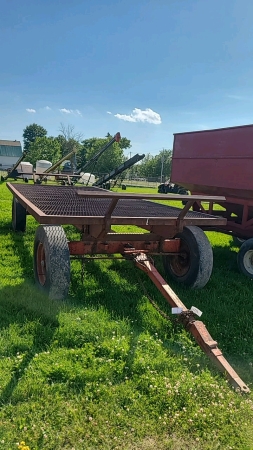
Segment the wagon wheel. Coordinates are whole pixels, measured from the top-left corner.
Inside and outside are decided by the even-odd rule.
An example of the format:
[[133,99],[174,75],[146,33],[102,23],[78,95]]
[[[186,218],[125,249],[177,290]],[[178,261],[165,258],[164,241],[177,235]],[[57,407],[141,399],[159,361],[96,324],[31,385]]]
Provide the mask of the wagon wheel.
[[13,230],[19,232],[19,231],[24,232],[25,232],[26,228],[26,210],[18,201],[15,197],[13,197],[12,204],[12,226]]
[[48,295],[50,299],[60,300],[64,299],[68,293],[70,281],[70,257],[68,245],[65,233],[61,226],[45,225],[37,228],[34,241],[34,273],[36,283],[40,289]]
[[253,279],[253,238],[250,238],[245,241],[241,246],[237,256],[237,261],[238,267],[241,272],[242,273],[252,279]]
[[233,237],[233,242],[234,246],[238,247],[242,247],[241,246],[245,241],[245,239],[234,236]]
[[213,255],[212,248],[204,232],[198,227],[194,226],[184,227],[182,234],[181,232],[174,237],[179,237],[181,242],[180,247],[180,255],[170,256],[163,256],[163,262],[165,273],[178,282],[193,288],[201,288],[205,286],[211,276],[213,265]]

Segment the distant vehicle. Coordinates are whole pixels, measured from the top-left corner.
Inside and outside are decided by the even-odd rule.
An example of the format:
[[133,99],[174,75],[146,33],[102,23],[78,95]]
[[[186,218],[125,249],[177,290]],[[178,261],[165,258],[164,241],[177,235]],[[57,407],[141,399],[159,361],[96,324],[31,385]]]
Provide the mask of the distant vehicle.
[[163,194],[172,193],[184,195],[188,195],[189,193],[186,189],[181,186],[177,184],[171,183],[169,180],[164,183],[161,183],[158,187],[158,193],[165,193]]
[[66,161],[63,166],[62,171],[62,173],[72,173],[73,170],[72,169],[71,161]]

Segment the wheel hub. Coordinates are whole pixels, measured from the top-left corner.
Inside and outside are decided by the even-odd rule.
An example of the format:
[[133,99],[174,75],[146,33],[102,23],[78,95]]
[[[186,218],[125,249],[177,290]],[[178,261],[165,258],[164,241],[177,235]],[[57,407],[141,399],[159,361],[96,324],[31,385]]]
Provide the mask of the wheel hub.
[[42,243],[39,243],[37,250],[37,271],[39,283],[43,286],[45,284],[46,280],[46,269],[45,252],[44,247]]
[[187,274],[188,271],[190,267],[190,251],[188,247],[185,242],[181,239],[180,254],[174,256],[170,258],[170,265],[171,269],[175,274],[178,277],[182,277]]
[[243,260],[245,268],[249,274],[253,275],[253,250],[250,250],[246,252],[243,258]]

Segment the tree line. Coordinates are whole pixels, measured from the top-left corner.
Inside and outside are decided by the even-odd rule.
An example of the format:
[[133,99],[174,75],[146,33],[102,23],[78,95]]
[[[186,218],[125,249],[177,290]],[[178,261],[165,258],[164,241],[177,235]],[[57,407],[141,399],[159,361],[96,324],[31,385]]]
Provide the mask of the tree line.
[[[61,123],[57,137],[49,136],[47,130],[40,125],[34,123],[27,126],[23,131],[24,150],[26,153],[26,160],[35,166],[37,160],[47,160],[54,164],[67,155],[75,149],[75,161],[76,169],[80,169],[105,145],[114,137],[109,133],[103,138],[94,137],[87,139],[83,139],[82,133],[77,133],[72,125],[65,126]],[[168,178],[170,175],[172,150],[163,149],[156,155],[147,154],[140,163],[134,165],[128,171],[129,176],[134,177],[161,177]],[[131,141],[123,136],[119,142],[114,142],[87,171],[97,174],[107,174],[128,159],[125,155],[124,151],[131,148]],[[74,161],[74,155],[67,159]]]

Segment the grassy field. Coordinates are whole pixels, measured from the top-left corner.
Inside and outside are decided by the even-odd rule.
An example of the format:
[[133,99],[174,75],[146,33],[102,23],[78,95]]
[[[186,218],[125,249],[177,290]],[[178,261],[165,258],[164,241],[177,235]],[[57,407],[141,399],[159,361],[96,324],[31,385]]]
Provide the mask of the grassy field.
[[[139,280],[164,312],[170,313],[170,308],[146,276],[128,261],[122,260],[91,261],[82,268],[79,261],[72,261],[71,284],[68,300],[64,303],[48,301],[34,286],[33,269],[33,241],[37,222],[28,215],[26,234],[14,233],[11,229],[11,195],[4,182],[0,187],[0,443],[0,449],[93,450],[97,449],[108,450],[226,449],[247,450],[253,449],[253,394],[243,395],[234,391],[199,348],[189,334],[179,325],[160,316],[150,303]],[[172,283],[172,287],[189,309],[193,305],[203,311],[202,320],[230,363],[247,384],[252,388],[253,376],[253,332],[252,323],[253,307],[252,282],[238,272],[236,261],[237,250],[229,236],[208,232],[214,254],[214,267],[211,279],[204,289],[197,291],[189,290]],[[73,227],[65,227],[68,238],[73,238],[78,235]],[[164,276],[163,269],[158,259],[157,266]],[[132,192],[135,188],[127,188],[127,192]],[[154,192],[153,188],[144,192]]]

